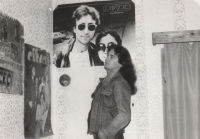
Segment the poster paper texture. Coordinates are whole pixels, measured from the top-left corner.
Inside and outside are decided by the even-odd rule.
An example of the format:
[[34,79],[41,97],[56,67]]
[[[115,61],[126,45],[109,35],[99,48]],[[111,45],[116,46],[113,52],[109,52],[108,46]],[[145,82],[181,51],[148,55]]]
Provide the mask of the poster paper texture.
[[25,138],[38,138],[51,135],[53,134],[51,126],[51,100],[50,79],[50,61],[49,63],[50,58],[50,54],[45,51],[35,47],[28,44],[25,44],[25,95],[25,103],[24,101],[25,107],[24,123],[25,129]]
[[[111,1],[93,2],[72,4],[58,5],[53,14],[53,44],[54,42],[53,51],[53,66],[64,69],[57,71],[64,71],[61,73],[68,75],[71,79],[70,84],[68,84],[62,92],[56,91],[60,104],[65,105],[58,108],[59,113],[58,117],[67,117],[64,119],[60,119],[57,121],[63,121],[58,124],[63,126],[63,130],[58,132],[60,136],[72,139],[82,138],[85,139],[93,139],[93,135],[87,134],[88,124],[88,114],[91,108],[91,104],[92,100],[91,96],[95,89],[99,81],[99,78],[104,78],[106,75],[105,71],[103,67],[107,56],[107,49],[113,43],[116,45],[121,45],[127,48],[129,52],[133,52],[135,48],[135,5],[132,1],[120,0],[116,1]],[[94,12],[93,17],[87,15],[81,16],[81,13],[85,13],[81,9],[86,6],[93,7],[90,10]],[[126,133],[133,129],[134,124],[129,123]],[[61,90],[64,85],[60,85]],[[66,129],[65,127],[64,122],[66,122]],[[80,12],[80,15],[75,13]]]
[[[98,2],[82,3],[74,4],[58,5],[53,14],[53,56],[53,62],[56,67],[60,68],[83,67],[99,66],[103,66],[105,61],[107,48],[112,44],[121,45],[128,48],[134,47],[133,41],[135,36],[135,6],[133,2],[124,0],[116,1],[110,1]],[[107,35],[107,38],[103,38],[108,34],[112,36]],[[90,8],[84,8],[88,6]],[[107,33],[111,31],[112,33]]]
[[[24,40],[23,36],[24,34],[24,29],[22,25],[16,20],[7,16],[4,14],[0,13],[0,93],[11,94],[22,95],[23,93],[23,87],[24,61]],[[17,42],[15,38],[19,38]],[[16,33],[16,30],[18,30],[18,33]]]

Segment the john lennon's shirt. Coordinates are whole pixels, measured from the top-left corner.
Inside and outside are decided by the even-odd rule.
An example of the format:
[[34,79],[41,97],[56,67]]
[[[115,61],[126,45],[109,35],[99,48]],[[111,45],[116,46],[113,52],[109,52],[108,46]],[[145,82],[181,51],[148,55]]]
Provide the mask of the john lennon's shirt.
[[87,49],[86,51],[85,51],[81,53],[75,53],[72,51],[69,56],[70,63],[70,67],[89,67],[90,65],[89,53]]

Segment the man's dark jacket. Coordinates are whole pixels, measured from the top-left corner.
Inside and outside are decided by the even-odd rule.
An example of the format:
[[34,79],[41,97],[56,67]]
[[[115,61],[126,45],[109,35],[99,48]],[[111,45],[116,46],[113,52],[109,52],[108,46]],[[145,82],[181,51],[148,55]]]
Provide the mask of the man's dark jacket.
[[[57,66],[55,67],[61,68],[65,67],[70,67],[70,62],[69,57],[71,51],[72,51],[74,44],[75,40],[76,39],[72,38],[66,43],[63,43],[63,47],[69,47],[66,49],[68,49],[67,53],[64,55],[63,56],[62,51],[58,52],[59,53],[54,54],[54,58],[53,63]],[[96,47],[93,43],[89,42],[88,50],[90,62],[91,67],[92,66],[99,66],[100,64],[100,60],[98,56],[98,51],[97,53]],[[61,66],[62,60],[64,60],[64,64],[62,64],[62,67]]]

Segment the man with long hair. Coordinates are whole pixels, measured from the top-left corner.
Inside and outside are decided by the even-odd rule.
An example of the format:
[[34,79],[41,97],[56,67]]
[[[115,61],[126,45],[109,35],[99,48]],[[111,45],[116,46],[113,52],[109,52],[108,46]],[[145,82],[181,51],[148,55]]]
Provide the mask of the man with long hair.
[[105,79],[99,83],[96,89],[92,95],[93,100],[91,109],[89,113],[88,124],[88,133],[93,135],[94,139],[124,139],[123,133],[125,128],[129,123],[131,119],[131,95],[135,94],[137,90],[135,84],[137,78],[136,75],[133,63],[132,62],[131,57],[127,49],[122,46],[113,45],[108,48],[108,55],[106,59],[104,68],[106,69],[107,75]]

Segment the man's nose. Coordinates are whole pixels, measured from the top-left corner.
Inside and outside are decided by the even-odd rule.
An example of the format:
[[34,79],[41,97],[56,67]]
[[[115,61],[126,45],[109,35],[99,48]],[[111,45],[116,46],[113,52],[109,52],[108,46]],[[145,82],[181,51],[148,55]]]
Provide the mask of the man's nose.
[[107,55],[105,59],[105,61],[109,61],[110,59],[111,58]]
[[88,26],[86,26],[84,30],[84,33],[87,34],[89,33]]

